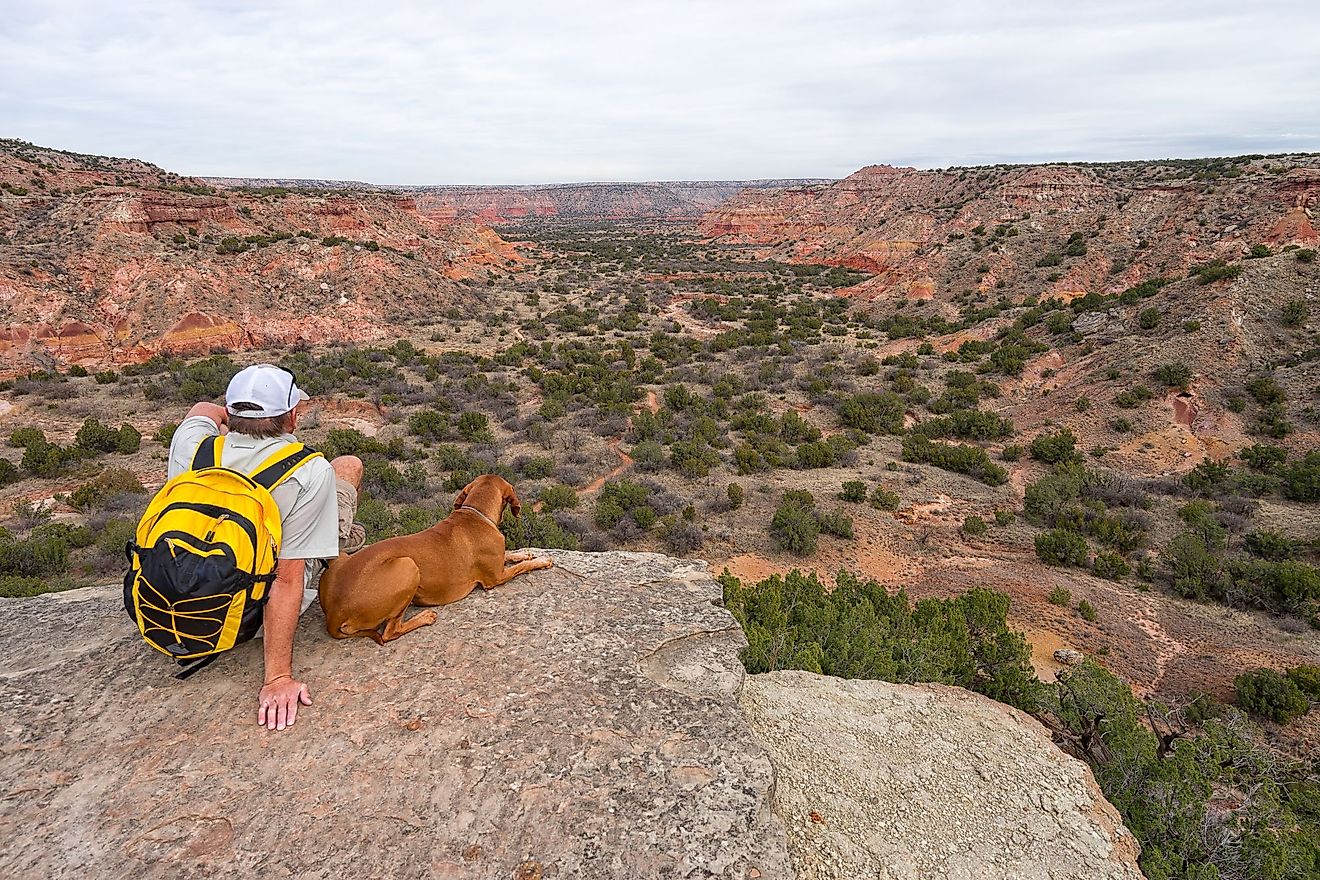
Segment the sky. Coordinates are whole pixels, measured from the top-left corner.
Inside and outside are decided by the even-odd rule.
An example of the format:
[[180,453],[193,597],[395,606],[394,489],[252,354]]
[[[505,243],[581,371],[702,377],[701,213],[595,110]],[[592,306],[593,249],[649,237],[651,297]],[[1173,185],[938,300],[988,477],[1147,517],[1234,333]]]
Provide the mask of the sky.
[[1005,162],[1090,161],[1320,150],[1320,9],[1315,0],[1143,2],[890,2],[886,0],[704,0],[433,2],[316,2],[0,0],[0,136],[94,154],[137,157],[188,175],[362,180],[382,184],[500,184],[616,180],[706,180],[844,176],[869,163],[937,167]]

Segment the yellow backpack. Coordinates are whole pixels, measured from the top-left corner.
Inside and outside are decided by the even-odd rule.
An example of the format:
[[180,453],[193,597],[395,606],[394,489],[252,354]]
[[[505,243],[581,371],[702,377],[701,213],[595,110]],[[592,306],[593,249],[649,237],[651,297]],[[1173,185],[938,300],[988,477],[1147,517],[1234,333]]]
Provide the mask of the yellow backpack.
[[130,565],[124,580],[124,605],[146,643],[186,667],[176,677],[185,678],[213,661],[217,655],[252,637],[261,626],[263,606],[273,581],[282,534],[280,512],[270,492],[309,459],[321,454],[297,442],[281,447],[249,475],[219,466],[224,435],[203,440],[195,454],[191,469],[169,480],[154,497],[137,525],[135,540],[126,547]]

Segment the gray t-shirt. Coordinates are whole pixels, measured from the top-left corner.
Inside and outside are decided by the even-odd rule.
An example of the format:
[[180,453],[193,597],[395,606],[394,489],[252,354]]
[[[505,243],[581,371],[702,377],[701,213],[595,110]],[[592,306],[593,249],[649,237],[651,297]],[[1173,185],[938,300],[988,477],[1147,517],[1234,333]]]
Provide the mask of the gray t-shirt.
[[[303,463],[288,479],[273,490],[272,495],[280,511],[283,535],[279,553],[279,559],[333,559],[339,555],[338,520],[335,474],[328,461],[318,456]],[[263,439],[230,432],[224,442],[219,465],[249,474],[281,446],[297,440],[292,435]],[[197,449],[203,439],[220,434],[216,423],[203,415],[185,418],[173,435],[169,457],[168,476],[172,478],[189,469]]]

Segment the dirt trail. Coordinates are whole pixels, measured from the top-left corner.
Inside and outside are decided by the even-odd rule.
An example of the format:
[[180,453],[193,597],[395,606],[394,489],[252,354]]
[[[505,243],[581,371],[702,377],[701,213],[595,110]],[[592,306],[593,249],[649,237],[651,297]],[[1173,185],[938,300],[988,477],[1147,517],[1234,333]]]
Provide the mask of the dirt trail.
[[697,339],[710,339],[727,330],[736,329],[739,325],[728,322],[719,322],[714,328],[702,322],[682,307],[685,302],[697,298],[719,298],[705,295],[700,296],[679,294],[673,297],[661,313],[660,317],[672,320]]
[[[622,474],[634,463],[634,459],[620,449],[623,435],[609,441],[608,446],[620,459],[620,464],[608,473],[598,477],[585,487],[577,491],[579,499],[599,492],[608,481]],[[653,414],[659,411],[660,405],[656,392],[652,390],[648,390],[645,401],[638,409],[644,408]],[[624,429],[624,436],[632,427],[632,418],[630,417]]]
[[1135,689],[1145,694],[1155,691],[1163,681],[1170,662],[1189,651],[1189,647],[1168,633],[1158,619],[1158,606],[1154,594],[1135,594],[1127,597],[1132,614],[1132,622],[1147,635],[1153,645],[1153,656],[1154,676],[1148,685],[1133,684]]
[[582,489],[578,490],[579,498],[594,494],[602,489],[606,482],[618,476],[628,469],[633,463],[633,459],[620,449],[622,437],[609,440],[609,448],[620,458],[620,464],[607,474],[598,477]]

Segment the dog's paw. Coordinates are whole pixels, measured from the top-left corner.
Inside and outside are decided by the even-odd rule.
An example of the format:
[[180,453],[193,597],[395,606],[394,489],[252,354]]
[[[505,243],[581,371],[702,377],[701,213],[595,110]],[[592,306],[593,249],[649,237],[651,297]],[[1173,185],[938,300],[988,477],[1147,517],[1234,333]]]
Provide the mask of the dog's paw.
[[417,615],[418,618],[423,621],[422,625],[430,625],[435,623],[438,619],[438,613],[434,610],[426,610]]

